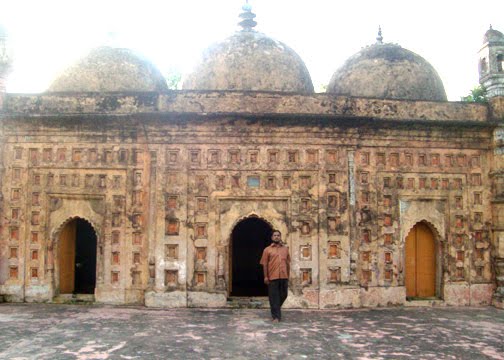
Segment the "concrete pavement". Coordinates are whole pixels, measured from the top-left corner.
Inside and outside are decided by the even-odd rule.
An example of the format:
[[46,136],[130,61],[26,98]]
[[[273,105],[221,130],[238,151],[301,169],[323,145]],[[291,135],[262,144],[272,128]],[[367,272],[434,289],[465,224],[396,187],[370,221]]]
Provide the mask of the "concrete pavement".
[[140,307],[119,307],[91,305],[17,304],[0,304],[0,359],[241,359],[471,359],[504,359],[504,311],[492,308],[397,308],[336,311],[284,310],[284,322],[277,324],[270,323],[268,310],[228,309],[209,310],[193,309],[148,309]]

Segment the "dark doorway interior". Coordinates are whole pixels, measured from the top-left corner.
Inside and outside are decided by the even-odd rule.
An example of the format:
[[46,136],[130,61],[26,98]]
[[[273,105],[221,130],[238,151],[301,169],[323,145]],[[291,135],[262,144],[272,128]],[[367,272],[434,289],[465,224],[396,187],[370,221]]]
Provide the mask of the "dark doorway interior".
[[258,218],[249,218],[240,222],[234,229],[232,233],[232,279],[231,296],[267,296],[267,288],[264,282],[262,267],[259,263],[263,250],[271,244],[271,237],[272,229],[268,223]]
[[94,294],[96,283],[96,269],[97,241],[96,234],[91,224],[84,220],[80,219],[76,219],[76,233],[75,268],[75,285],[74,292],[78,294]]

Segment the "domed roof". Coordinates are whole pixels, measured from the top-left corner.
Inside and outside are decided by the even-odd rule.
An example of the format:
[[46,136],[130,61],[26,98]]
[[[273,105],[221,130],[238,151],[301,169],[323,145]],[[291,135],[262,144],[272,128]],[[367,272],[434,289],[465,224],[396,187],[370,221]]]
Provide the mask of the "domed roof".
[[442,81],[434,68],[424,59],[420,56],[395,44],[385,44],[381,42],[381,31],[377,43],[363,49],[348,59],[341,68],[334,73],[327,88],[327,92],[346,96],[412,100],[441,101],[446,101],[447,99]]
[[129,49],[106,47],[100,47],[93,50],[86,56],[68,69],[53,82],[47,91],[50,92],[103,92],[126,91],[163,91],[167,89],[166,81],[160,72],[153,64],[137,55]]
[[202,90],[238,90],[295,92],[306,93],[313,92],[313,85],[308,71],[304,63],[297,53],[286,45],[252,29],[255,24],[253,20],[254,14],[250,12],[250,6],[244,6],[245,13],[239,15],[246,20],[239,23],[245,28],[222,42],[210,47],[204,52],[202,60],[193,73],[188,76],[184,82],[183,89]]
[[493,29],[491,25],[490,26],[490,27],[485,34],[483,40],[483,44],[487,43],[488,42],[500,42],[504,41],[504,34],[501,32]]

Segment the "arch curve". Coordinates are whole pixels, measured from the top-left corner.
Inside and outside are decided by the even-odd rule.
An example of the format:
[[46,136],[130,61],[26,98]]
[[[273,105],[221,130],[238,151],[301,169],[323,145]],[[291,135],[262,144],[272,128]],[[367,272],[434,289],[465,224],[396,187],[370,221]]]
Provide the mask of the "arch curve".
[[405,233],[406,237],[416,225],[422,223],[426,225],[432,232],[434,236],[436,241],[444,242],[442,241],[444,240],[441,236],[439,231],[435,225],[426,219],[422,219],[413,223],[406,229]]
[[90,224],[91,226],[94,230],[97,238],[98,243],[100,239],[99,235],[98,228],[94,222],[90,219],[84,216],[74,215],[68,217],[59,224],[59,226],[54,227],[50,237],[52,243],[56,243],[58,239],[62,229],[69,223],[74,220],[80,219]]
[[278,230],[273,224],[273,222],[266,218],[262,216],[261,216],[254,212],[250,212],[250,213],[241,217],[236,219],[233,223],[231,227],[231,233],[233,232],[237,225],[241,223],[242,221],[253,218],[254,219],[258,219],[263,221],[268,224],[271,228],[273,230]]
[[448,230],[449,218],[447,209],[448,209],[447,199],[420,199],[422,200],[404,198],[400,200],[400,236],[401,242],[404,246],[404,239],[415,225],[420,222],[426,223],[440,243],[445,243],[446,234]]

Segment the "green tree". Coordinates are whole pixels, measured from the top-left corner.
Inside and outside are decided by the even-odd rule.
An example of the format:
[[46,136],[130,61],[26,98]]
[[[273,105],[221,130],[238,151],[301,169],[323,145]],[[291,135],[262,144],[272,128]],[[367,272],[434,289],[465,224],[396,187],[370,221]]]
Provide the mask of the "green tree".
[[487,93],[486,89],[481,85],[474,87],[467,96],[461,97],[461,101],[467,102],[486,103],[488,102]]
[[172,68],[169,68],[164,74],[168,89],[175,90],[176,90],[180,89],[182,76],[180,71],[176,69]]
[[317,93],[325,93],[327,90],[328,84],[318,83],[319,84],[314,84],[316,94]]

